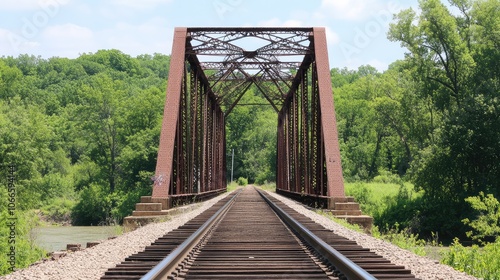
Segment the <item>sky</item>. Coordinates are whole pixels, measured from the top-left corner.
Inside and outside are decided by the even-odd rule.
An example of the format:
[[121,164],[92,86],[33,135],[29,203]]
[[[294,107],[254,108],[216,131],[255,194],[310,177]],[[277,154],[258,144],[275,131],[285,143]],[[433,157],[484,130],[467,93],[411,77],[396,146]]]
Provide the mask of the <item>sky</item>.
[[264,27],[326,27],[330,67],[356,69],[360,66],[369,64],[382,71],[386,70],[390,63],[403,58],[405,51],[398,42],[392,42],[387,39],[387,32],[394,13],[410,7],[417,8],[417,0],[292,0],[285,1],[276,0],[1,0],[0,5],[0,56],[17,56],[24,53],[45,58],[56,57],[76,58],[83,53],[94,53],[101,49],[117,49],[134,57],[141,54],[171,54],[173,32],[175,27]]

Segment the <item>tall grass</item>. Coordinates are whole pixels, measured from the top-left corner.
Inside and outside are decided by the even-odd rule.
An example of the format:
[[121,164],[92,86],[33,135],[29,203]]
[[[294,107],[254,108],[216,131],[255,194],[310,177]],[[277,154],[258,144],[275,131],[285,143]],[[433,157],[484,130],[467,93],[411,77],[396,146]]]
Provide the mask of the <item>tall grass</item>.
[[[39,222],[37,215],[32,211],[26,211],[16,210],[15,217],[15,232],[12,231],[8,224],[13,221],[11,216],[5,208],[3,211],[0,211],[0,275],[10,274],[12,268],[18,269],[27,267],[31,264],[41,259],[46,256],[46,252],[35,244],[34,239],[31,235],[31,231]],[[15,239],[15,243],[11,243],[9,242]],[[13,260],[13,264],[9,262]],[[13,255],[7,255],[11,253]]]
[[372,216],[378,216],[388,208],[395,201],[399,194],[404,190],[410,200],[420,197],[422,193],[415,192],[412,184],[407,182],[391,183],[387,183],[379,181],[375,182],[363,182],[345,183],[345,191],[347,196],[353,196],[360,205],[363,213]]
[[376,226],[371,229],[374,237],[385,240],[401,248],[406,249],[418,255],[434,257],[444,264],[450,265],[456,269],[479,278],[487,280],[500,279],[500,237],[493,243],[489,243],[482,246],[475,245],[468,247],[462,245],[457,239],[448,247],[443,247],[439,242],[437,234],[432,235],[428,240],[423,240],[411,230],[418,226],[418,216],[415,222],[408,218],[417,213],[422,194],[421,192],[415,192],[412,185],[408,183],[387,181],[381,178],[376,182],[365,182],[345,183],[346,194],[354,196],[361,206],[364,213],[374,217]]
[[443,255],[442,263],[449,265],[458,270],[485,280],[495,280],[500,279],[500,237],[495,241],[497,242],[487,244],[480,248],[477,244],[470,247],[465,247],[456,239],[447,252],[446,251]]

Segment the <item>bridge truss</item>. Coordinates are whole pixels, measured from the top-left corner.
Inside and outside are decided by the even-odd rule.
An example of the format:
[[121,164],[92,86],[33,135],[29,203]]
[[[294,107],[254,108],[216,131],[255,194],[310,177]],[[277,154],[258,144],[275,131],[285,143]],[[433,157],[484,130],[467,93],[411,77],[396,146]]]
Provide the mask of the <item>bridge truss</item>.
[[328,207],[332,197],[344,198],[344,189],[328,58],[325,28],[176,28],[174,38],[164,114],[152,197],[158,199],[169,199],[169,204],[176,200],[198,198],[226,191],[225,120],[251,86],[259,91],[278,114],[277,192]]

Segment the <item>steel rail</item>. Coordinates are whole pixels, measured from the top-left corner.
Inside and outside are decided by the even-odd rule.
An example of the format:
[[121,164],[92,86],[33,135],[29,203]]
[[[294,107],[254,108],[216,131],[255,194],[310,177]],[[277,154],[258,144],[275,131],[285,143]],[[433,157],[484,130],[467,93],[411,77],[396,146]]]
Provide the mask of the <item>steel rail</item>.
[[197,230],[174,250],[154,267],[146,274],[139,279],[144,280],[165,279],[175,270],[178,265],[199,241],[212,226],[215,222],[221,218],[224,213],[228,211],[230,207],[234,202],[235,198],[241,193],[240,189],[234,196],[211,217]]
[[376,278],[336,250],[329,245],[285,212],[278,206],[269,199],[259,190],[257,190],[264,199],[282,220],[294,230],[321,255],[326,259],[349,280],[376,280]]

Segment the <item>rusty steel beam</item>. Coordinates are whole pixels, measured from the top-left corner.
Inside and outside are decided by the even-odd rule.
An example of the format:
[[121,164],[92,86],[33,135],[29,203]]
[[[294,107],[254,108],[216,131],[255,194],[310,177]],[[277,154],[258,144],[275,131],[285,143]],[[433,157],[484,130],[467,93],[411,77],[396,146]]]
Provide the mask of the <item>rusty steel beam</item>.
[[279,115],[278,130],[278,153],[277,188],[289,193],[304,196],[333,197],[345,197],[339,149],[333,98],[327,52],[325,31],[321,28],[314,28],[311,45],[311,55],[305,56],[301,66],[294,78],[291,88],[287,95]]
[[173,157],[173,150],[176,132],[176,126],[179,115],[180,102],[181,96],[181,91],[184,73],[185,44],[187,35],[187,28],[176,28],[174,34],[174,38],[171,57],[169,75],[166,98],[164,109],[164,114],[161,131],[160,138],[153,190],[152,197],[168,197],[169,191],[170,178],[172,173]]
[[328,179],[327,194],[328,197],[345,197],[344,184],[343,179],[337,126],[331,81],[327,46],[326,33],[324,28],[314,28],[313,34],[314,40],[314,45],[315,61],[317,74],[317,78],[321,116],[321,121],[324,145],[324,150],[326,166],[326,174]]
[[160,142],[152,196],[156,198],[175,197],[181,198],[186,196],[195,195],[202,196],[215,190],[225,189],[225,138],[224,115],[215,96],[211,91],[208,81],[196,57],[187,55],[186,50],[190,48],[187,28],[176,28],[174,39],[171,62]]

